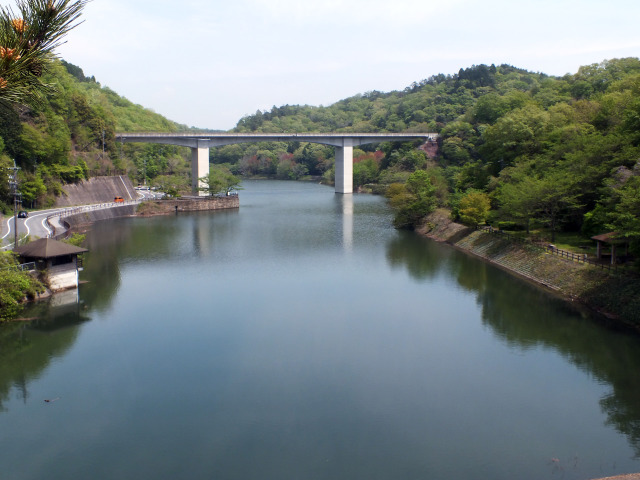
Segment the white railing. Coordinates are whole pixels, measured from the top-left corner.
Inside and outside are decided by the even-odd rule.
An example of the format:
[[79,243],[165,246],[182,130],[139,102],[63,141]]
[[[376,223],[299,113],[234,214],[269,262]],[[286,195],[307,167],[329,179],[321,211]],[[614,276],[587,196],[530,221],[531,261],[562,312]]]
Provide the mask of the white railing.
[[7,266],[2,268],[2,270],[6,270],[27,271],[32,271],[36,269],[36,265],[35,262],[30,262],[26,263]]
[[98,210],[102,210],[121,207],[131,205],[136,205],[145,199],[139,198],[133,200],[129,200],[121,202],[110,202],[80,206],[73,207],[69,207],[47,216],[45,220],[50,229],[49,238],[56,236],[56,229],[50,220],[56,217],[63,218],[67,218],[71,216],[84,213]]

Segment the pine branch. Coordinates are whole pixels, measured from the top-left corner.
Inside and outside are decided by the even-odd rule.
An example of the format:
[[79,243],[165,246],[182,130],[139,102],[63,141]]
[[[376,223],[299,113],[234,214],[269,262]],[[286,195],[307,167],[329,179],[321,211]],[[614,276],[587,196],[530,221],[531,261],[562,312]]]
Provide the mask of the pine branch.
[[9,7],[0,7],[0,101],[31,106],[40,105],[46,96],[55,92],[54,86],[43,83],[41,77],[54,57],[54,50],[62,44],[65,35],[79,24],[79,20],[82,10],[89,0],[17,0],[18,15]]

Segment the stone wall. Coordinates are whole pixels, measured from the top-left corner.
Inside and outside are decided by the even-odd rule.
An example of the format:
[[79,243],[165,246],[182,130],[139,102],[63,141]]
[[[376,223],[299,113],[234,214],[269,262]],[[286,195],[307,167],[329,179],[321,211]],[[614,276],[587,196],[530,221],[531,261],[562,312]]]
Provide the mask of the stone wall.
[[183,197],[172,199],[146,201],[140,205],[137,214],[142,216],[151,215],[160,215],[181,212],[203,211],[239,208],[239,199],[238,195],[231,195],[229,196],[197,197]]

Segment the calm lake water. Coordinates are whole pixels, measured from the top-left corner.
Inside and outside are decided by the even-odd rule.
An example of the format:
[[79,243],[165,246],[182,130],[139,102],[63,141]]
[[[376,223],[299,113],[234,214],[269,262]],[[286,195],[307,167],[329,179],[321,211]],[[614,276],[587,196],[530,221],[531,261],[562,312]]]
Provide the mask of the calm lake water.
[[0,479],[139,479],[303,479],[449,479],[584,479],[640,471],[640,338],[611,331],[534,287],[474,258],[407,232],[394,231],[384,198],[363,195],[339,196],[328,187],[305,183],[245,181],[240,210],[149,218],[123,219],[95,224],[88,237],[89,249],[77,304],[75,293],[54,299],[59,305],[38,304],[25,313],[39,320],[0,327]]

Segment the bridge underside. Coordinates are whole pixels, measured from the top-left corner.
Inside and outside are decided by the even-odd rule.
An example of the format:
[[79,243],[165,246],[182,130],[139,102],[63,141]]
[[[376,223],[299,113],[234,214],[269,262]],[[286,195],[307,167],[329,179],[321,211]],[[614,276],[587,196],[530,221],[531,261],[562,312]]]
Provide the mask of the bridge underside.
[[207,195],[201,189],[207,185],[200,179],[209,175],[209,148],[239,143],[258,142],[287,142],[294,141],[316,143],[335,146],[335,192],[342,194],[353,194],[353,147],[366,144],[393,141],[434,140],[439,135],[432,133],[387,134],[187,134],[141,133],[124,133],[116,135],[116,139],[124,143],[140,142],[168,144],[187,147],[191,148],[192,186],[192,194],[197,195]]

